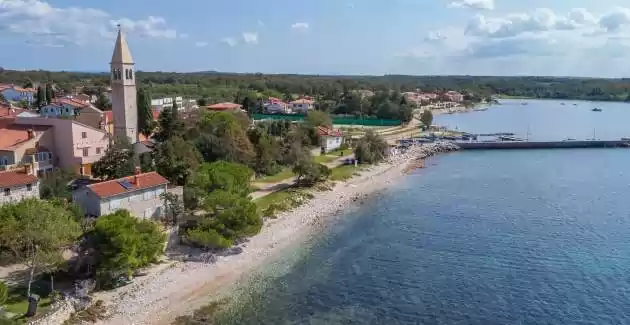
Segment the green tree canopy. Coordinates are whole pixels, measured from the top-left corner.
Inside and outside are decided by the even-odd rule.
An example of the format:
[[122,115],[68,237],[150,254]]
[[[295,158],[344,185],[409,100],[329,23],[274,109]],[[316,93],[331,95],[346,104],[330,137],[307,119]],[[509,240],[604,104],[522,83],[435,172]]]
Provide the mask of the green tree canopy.
[[328,127],[332,127],[332,120],[328,114],[324,112],[315,110],[312,110],[308,112],[304,122],[308,126],[312,128],[314,128],[320,126]]
[[127,137],[116,137],[110,144],[103,157],[93,164],[92,169],[93,176],[104,180],[122,178],[133,174],[136,166],[139,166],[139,162],[134,152],[133,147]]
[[228,112],[207,112],[202,115],[195,131],[195,136],[188,135],[189,138],[194,138],[198,149],[206,162],[222,160],[250,165],[254,156],[253,147],[247,136],[246,129],[243,124],[234,113]]
[[115,213],[99,217],[96,222],[92,231],[87,234],[84,242],[88,249],[95,257],[98,278],[103,286],[120,275],[129,275],[136,270],[156,261],[163,252],[166,236],[161,230],[158,224],[152,221],[137,218],[125,210],[119,210]]
[[153,118],[153,114],[151,106],[151,97],[149,93],[145,90],[143,88],[139,88],[137,92],[137,99],[138,121],[138,131],[146,137],[148,138],[153,132],[156,126],[156,124]]
[[429,127],[432,125],[433,119],[433,115],[431,111],[431,110],[426,109],[428,110],[425,110],[421,113],[420,118],[421,122],[427,127]]
[[72,199],[72,192],[70,188],[69,189],[69,184],[72,180],[76,179],[78,175],[74,172],[70,170],[59,169],[54,171],[53,173],[44,178],[40,180],[40,197],[43,199],[56,199],[54,198],[70,200]]
[[372,164],[377,163],[381,161],[385,158],[385,153],[388,146],[387,142],[379,135],[372,130],[368,130],[365,134],[365,136],[359,140],[356,147],[354,151],[356,159],[363,164]]
[[171,109],[166,108],[161,111],[158,118],[157,129],[152,138],[158,142],[164,142],[171,138],[175,136],[181,136],[184,132],[184,125],[180,118],[175,104],[173,104],[173,108]]
[[185,185],[190,175],[198,168],[202,158],[195,146],[190,143],[179,136],[175,136],[161,143],[156,143],[153,153],[156,170],[159,174],[167,178],[173,184],[180,185]]

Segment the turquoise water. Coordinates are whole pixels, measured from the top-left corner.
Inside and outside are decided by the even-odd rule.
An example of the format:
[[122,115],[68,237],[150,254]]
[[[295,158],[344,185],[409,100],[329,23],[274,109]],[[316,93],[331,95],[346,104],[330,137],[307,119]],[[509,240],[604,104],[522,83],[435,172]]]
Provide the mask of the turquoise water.
[[[437,116],[434,123],[473,133],[511,132],[525,138],[529,130],[529,139],[534,140],[562,140],[568,138],[583,140],[595,137],[601,140],[617,140],[623,137],[630,137],[630,128],[627,123],[630,119],[630,103],[617,103],[540,100],[526,100],[530,104],[523,106],[521,100],[502,100],[502,105],[492,106],[488,110],[480,112],[444,115]],[[603,112],[591,112],[594,107],[602,108]]]
[[532,324],[630,324],[630,172],[627,168],[630,157],[630,149],[576,149],[571,150],[480,151],[454,153],[430,159],[426,168],[415,172],[376,196],[360,207],[337,219],[296,255],[292,253],[277,273],[273,267],[258,282],[266,285],[246,293],[245,307],[221,324],[383,324],[477,324],[481,325]]

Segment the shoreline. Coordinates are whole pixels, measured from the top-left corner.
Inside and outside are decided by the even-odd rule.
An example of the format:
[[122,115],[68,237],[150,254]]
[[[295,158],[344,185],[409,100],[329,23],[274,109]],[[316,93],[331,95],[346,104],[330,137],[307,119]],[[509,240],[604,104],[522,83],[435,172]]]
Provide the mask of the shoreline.
[[386,162],[373,166],[347,181],[336,183],[331,191],[314,192],[314,198],[297,208],[280,214],[277,219],[266,220],[261,232],[240,246],[244,250],[238,255],[218,257],[215,263],[169,261],[149,270],[150,275],[137,279],[133,284],[112,291],[95,294],[95,300],[103,300],[111,311],[109,318],[95,323],[102,325],[134,324],[155,325],[169,325],[179,316],[185,315],[208,304],[231,289],[243,278],[291,245],[298,244],[330,217],[342,213],[347,208],[356,204],[361,198],[386,188],[408,172],[410,164],[439,152],[454,150],[440,143],[434,145],[411,148],[407,153],[391,158]]

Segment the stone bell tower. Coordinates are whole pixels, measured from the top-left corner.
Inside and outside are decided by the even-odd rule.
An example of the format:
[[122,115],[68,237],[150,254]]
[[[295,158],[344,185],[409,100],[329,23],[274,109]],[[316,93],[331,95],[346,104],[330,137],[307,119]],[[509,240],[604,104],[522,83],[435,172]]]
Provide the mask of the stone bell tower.
[[138,123],[136,95],[137,97],[135,76],[134,63],[122,30],[119,25],[118,33],[110,65],[111,69],[110,73],[111,77],[113,122],[114,122],[114,137],[126,136],[132,144],[138,142],[138,132],[137,127]]

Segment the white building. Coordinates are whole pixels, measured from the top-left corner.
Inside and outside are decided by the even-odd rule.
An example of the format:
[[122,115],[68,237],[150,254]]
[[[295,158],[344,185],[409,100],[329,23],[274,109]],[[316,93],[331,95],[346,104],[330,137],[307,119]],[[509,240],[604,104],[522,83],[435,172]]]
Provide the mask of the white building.
[[0,173],[0,205],[7,203],[16,202],[30,198],[39,198],[39,180],[32,172],[32,167],[29,165],[25,165],[24,167],[18,170],[2,171]]
[[92,184],[73,191],[73,201],[79,205],[87,215],[96,217],[113,213],[122,209],[128,210],[132,214],[140,218],[161,218],[164,214],[164,200],[161,196],[167,189],[168,180],[155,172],[151,172],[142,174],[137,171],[135,175],[129,177]]
[[328,128],[319,126],[317,131],[321,138],[321,148],[322,152],[328,152],[333,151],[339,148],[343,142],[343,135],[341,131]]
[[133,143],[139,142],[137,129],[138,121],[137,113],[136,90],[134,63],[124,35],[121,28],[119,29],[111,62],[111,71],[112,105],[114,129],[114,136],[125,136]]
[[300,113],[305,113],[314,108],[314,103],[312,100],[306,99],[300,99],[290,102],[290,107],[293,112]]

